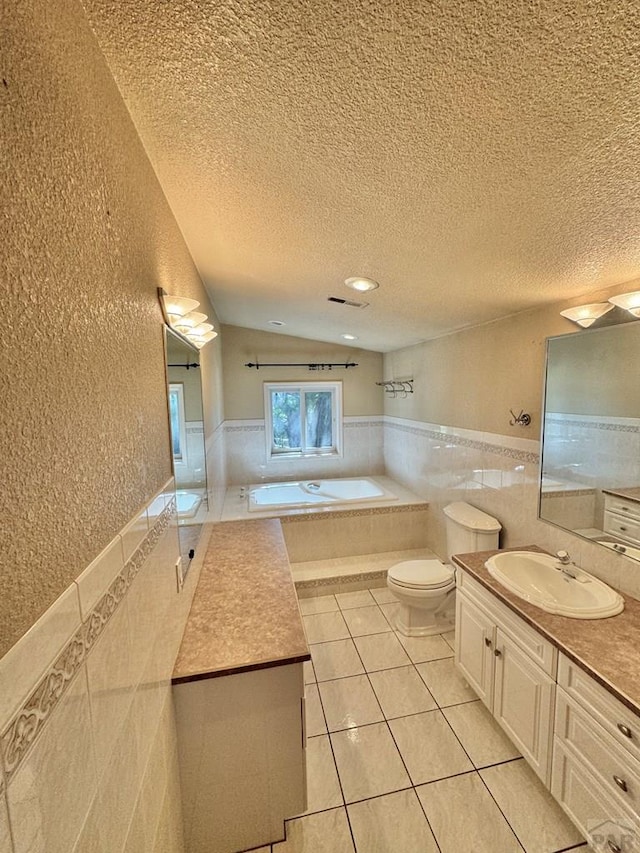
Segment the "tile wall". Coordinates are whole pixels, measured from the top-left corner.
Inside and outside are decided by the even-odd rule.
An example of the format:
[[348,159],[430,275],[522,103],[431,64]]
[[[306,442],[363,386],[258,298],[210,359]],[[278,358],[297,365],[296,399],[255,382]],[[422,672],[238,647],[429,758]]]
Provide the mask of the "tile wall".
[[344,419],[343,440],[343,455],[339,457],[315,457],[297,460],[292,459],[267,461],[266,452],[265,424],[263,419],[240,421],[226,421],[224,428],[226,450],[228,485],[290,480],[300,477],[336,478],[363,475],[384,474],[383,433],[383,422],[381,417],[348,417]]
[[205,447],[207,476],[207,487],[209,506],[209,510],[214,513],[214,517],[219,518],[221,514],[228,482],[225,431],[225,423],[220,423],[212,433],[208,436]]
[[178,853],[183,849],[176,744],[170,677],[197,580],[198,566],[189,571],[185,588],[178,597],[174,565],[179,554],[172,480],[116,537],[0,662],[0,853]]
[[580,566],[633,597],[640,598],[640,568],[637,563],[537,519],[538,493],[539,445],[538,439],[510,437],[393,417],[384,416],[384,447],[385,473],[429,502],[428,543],[441,558],[447,557],[443,506],[452,501],[466,501],[494,516],[502,523],[501,548],[535,544],[553,551],[565,548]]
[[193,488],[197,489],[204,488],[206,475],[205,464],[205,452],[204,425],[202,421],[188,421],[185,426],[186,438],[186,462],[175,462],[175,475],[177,488],[189,489]]

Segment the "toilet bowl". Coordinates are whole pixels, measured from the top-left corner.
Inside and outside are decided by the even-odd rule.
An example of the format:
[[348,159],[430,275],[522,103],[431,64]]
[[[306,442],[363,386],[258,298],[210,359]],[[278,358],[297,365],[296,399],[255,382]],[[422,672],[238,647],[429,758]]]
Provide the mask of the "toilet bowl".
[[[394,565],[387,571],[387,587],[398,602],[395,624],[398,631],[406,636],[426,636],[452,630],[455,625],[455,571],[453,567],[438,560],[406,560]],[[444,508],[447,534],[447,555],[497,549],[501,525],[496,519],[464,502],[454,502]]]
[[398,608],[395,620],[397,629],[405,636],[426,636],[453,630],[455,619],[455,574],[453,568],[436,560],[411,560],[398,563],[389,569],[387,575],[387,586],[398,602]]

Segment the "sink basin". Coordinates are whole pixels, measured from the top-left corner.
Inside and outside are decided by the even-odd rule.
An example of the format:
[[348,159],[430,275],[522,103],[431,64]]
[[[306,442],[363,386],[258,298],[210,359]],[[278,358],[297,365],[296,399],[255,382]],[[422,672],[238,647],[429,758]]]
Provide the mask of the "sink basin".
[[[548,612],[578,619],[597,619],[616,615],[624,609],[624,600],[616,591],[598,579],[573,565],[562,567],[557,557],[535,552],[501,552],[488,559],[485,565],[492,577],[516,595]],[[571,577],[560,570],[564,567],[577,576]]]

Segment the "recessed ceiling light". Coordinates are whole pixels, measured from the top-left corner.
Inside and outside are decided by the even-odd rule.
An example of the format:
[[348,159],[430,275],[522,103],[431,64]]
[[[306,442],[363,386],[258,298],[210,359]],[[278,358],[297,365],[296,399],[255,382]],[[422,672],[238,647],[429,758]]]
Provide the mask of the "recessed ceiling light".
[[285,325],[285,322],[278,320],[269,320],[268,323],[270,325],[279,327]]
[[370,291],[378,288],[379,284],[375,281],[371,279],[363,277],[350,277],[345,280],[345,285],[357,291],[364,292]]
[[350,334],[346,333],[341,335],[343,339],[351,341],[359,339],[357,337],[357,336]]

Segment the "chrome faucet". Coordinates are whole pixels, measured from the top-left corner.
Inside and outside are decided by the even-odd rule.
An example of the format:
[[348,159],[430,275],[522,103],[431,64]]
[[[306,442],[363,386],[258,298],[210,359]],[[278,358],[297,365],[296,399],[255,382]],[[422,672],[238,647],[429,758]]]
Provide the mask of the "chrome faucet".
[[567,551],[563,550],[559,550],[556,555],[559,561],[559,564],[556,568],[569,577],[574,579],[577,577],[575,572],[569,567],[575,565],[574,561],[572,561]]

